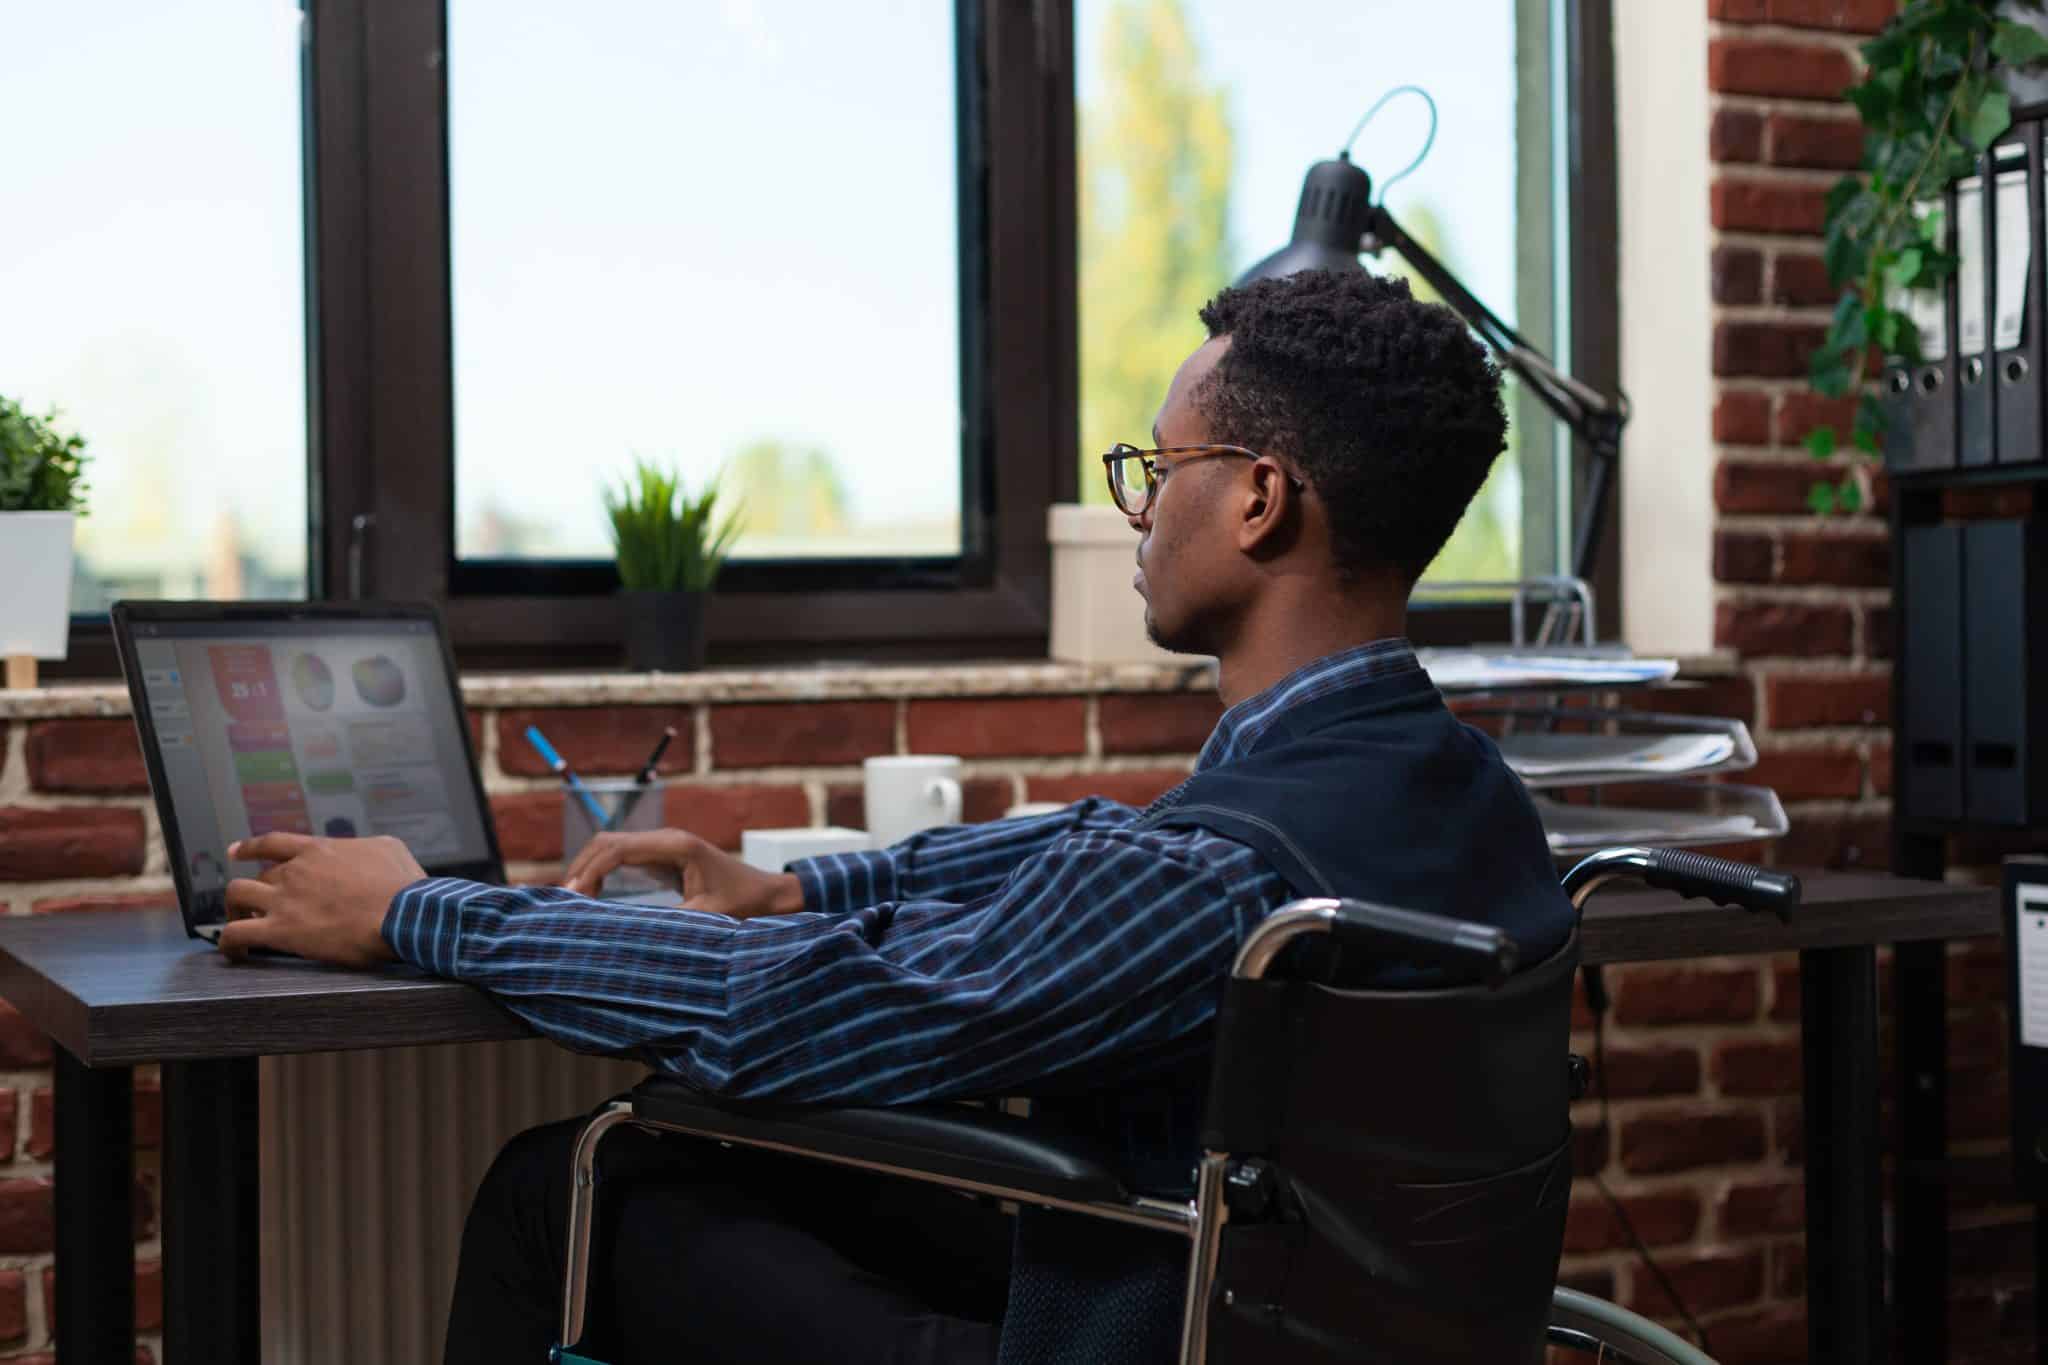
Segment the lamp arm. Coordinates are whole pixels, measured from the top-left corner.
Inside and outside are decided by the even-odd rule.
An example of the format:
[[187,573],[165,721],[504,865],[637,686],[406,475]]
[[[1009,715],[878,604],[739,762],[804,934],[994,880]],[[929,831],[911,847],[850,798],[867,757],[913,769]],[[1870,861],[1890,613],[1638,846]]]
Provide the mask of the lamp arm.
[[1607,492],[1620,450],[1621,432],[1630,414],[1625,394],[1610,398],[1557,368],[1551,361],[1482,303],[1437,259],[1403,230],[1381,203],[1374,205],[1364,247],[1369,251],[1390,246],[1481,336],[1504,368],[1521,379],[1538,400],[1572,431],[1593,455],[1586,496],[1576,528],[1572,573],[1583,580],[1591,578],[1607,513]]

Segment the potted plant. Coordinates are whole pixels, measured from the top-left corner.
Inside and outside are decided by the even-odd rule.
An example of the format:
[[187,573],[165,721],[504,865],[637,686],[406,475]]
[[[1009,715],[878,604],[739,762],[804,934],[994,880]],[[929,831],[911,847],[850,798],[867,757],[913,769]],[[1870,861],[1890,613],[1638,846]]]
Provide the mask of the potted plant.
[[740,528],[736,516],[719,514],[715,479],[693,498],[678,474],[646,461],[638,461],[632,474],[602,494],[613,540],[624,608],[627,666],[636,670],[684,671],[701,667],[704,657],[703,603]]
[[55,430],[55,412],[40,419],[24,411],[18,403],[0,397],[0,585],[0,658],[5,660],[5,686],[26,688],[35,684],[35,658],[63,659],[67,648],[75,520],[83,508],[84,440]]

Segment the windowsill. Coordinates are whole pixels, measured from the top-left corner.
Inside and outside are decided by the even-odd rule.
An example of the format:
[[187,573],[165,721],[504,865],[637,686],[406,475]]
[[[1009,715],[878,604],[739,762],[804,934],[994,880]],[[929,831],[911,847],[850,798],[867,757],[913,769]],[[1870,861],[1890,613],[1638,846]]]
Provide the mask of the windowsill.
[[[1215,687],[1213,663],[1206,661],[1075,664],[1050,661],[878,666],[852,663],[657,674],[610,672],[469,673],[461,679],[465,703],[477,711],[520,706],[614,706],[752,702],[807,702],[854,699],[958,698],[1125,693],[1201,692]],[[130,715],[128,692],[121,683],[57,684],[28,691],[0,691],[0,720]],[[1680,679],[1704,679],[1733,675],[1737,664],[1731,651],[1714,652],[1680,659]]]

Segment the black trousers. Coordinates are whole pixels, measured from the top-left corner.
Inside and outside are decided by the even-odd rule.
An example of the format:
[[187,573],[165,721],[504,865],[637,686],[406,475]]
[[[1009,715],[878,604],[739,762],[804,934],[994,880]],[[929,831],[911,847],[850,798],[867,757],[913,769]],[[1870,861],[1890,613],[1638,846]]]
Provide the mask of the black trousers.
[[[1007,1291],[1012,1219],[990,1205],[933,1187],[621,1125],[602,1140],[583,1351],[611,1365],[680,1360],[775,1365],[989,1365]],[[505,1146],[483,1181],[466,1223],[444,1357],[450,1365],[543,1365],[558,1335],[573,1144],[584,1119],[530,1129]]]

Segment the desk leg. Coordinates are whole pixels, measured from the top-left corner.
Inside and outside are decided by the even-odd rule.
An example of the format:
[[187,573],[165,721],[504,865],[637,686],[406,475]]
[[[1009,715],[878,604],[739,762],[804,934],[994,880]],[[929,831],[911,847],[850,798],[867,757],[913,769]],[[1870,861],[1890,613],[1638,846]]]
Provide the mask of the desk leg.
[[163,1220],[166,1365],[258,1365],[260,1330],[260,1283],[257,1061],[248,1059],[164,1064]]
[[1947,1109],[1946,943],[1938,940],[1897,944],[1894,950],[1893,1005],[1898,1079],[1898,1143],[1894,1174],[1894,1299],[1901,1360],[1939,1361],[1948,1359],[1949,1249],[1946,1122]]
[[1876,960],[1873,946],[1806,950],[1801,953],[1801,1015],[1803,1040],[1809,1359],[1812,1365],[1861,1365],[1887,1357],[1883,1334]]
[[126,1067],[89,1068],[58,1047],[54,1063],[55,1227],[57,1273],[54,1292],[55,1332],[67,1365],[131,1365],[135,1358],[132,1070]]

